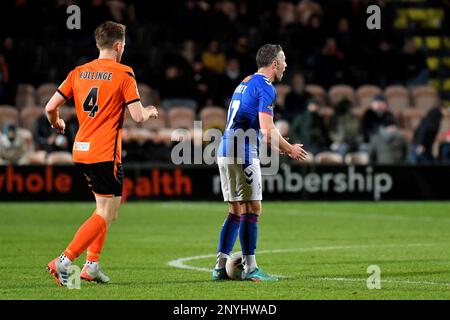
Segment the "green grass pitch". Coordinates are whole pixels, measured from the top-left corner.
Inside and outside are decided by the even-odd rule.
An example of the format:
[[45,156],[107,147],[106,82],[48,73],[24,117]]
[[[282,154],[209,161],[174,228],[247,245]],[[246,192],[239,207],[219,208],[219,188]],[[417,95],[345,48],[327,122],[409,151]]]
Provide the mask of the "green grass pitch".
[[[79,226],[94,210],[92,203],[1,203],[0,208],[0,299],[270,299],[450,299],[450,202],[437,202],[341,203],[265,202],[260,222],[258,246],[258,265],[269,273],[284,276],[277,283],[257,283],[237,281],[211,282],[211,273],[204,271],[213,267],[218,234],[227,211],[225,203],[142,202],[125,204],[121,209],[119,218],[109,231],[101,261],[104,270],[112,279],[107,285],[82,282],[80,291],[57,287],[56,282],[45,270],[46,264],[63,250]],[[381,271],[381,289],[368,290],[366,281],[369,276],[366,269],[371,265],[378,265]],[[84,255],[75,262],[81,267],[84,261]],[[238,240],[234,250],[239,251],[240,245]]]

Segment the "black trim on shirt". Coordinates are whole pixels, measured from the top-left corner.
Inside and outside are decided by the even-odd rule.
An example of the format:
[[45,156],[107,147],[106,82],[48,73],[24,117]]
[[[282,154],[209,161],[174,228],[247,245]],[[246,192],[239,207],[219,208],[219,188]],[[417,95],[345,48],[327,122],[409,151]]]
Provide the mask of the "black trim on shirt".
[[132,100],[128,102],[125,102],[125,106],[129,105],[130,104],[141,100],[138,98],[133,100]]
[[71,99],[69,98],[63,93],[58,89],[56,90],[66,101],[69,100]]

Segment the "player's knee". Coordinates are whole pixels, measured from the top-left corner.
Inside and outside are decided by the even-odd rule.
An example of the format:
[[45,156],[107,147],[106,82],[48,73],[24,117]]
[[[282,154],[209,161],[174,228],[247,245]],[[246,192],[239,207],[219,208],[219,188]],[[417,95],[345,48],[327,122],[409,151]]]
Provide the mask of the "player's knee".
[[240,204],[237,202],[230,202],[229,205],[229,212],[236,215],[240,215],[241,212],[240,208]]
[[251,211],[250,213],[258,214],[258,216],[261,212],[262,206],[260,201],[253,201],[249,203],[249,211]]

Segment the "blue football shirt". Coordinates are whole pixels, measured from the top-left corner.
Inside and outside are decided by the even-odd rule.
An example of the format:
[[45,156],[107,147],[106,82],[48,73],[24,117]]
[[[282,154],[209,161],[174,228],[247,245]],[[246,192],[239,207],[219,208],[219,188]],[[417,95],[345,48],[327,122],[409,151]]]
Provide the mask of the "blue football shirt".
[[[260,132],[259,113],[263,112],[273,116],[273,110],[276,98],[276,90],[268,78],[261,74],[254,74],[247,77],[239,84],[235,90],[229,105],[226,127],[219,147],[218,154],[219,157],[224,157],[243,158],[244,164],[251,164],[254,159],[259,159],[259,148],[261,136]],[[243,133],[247,134],[244,139],[240,139]]]

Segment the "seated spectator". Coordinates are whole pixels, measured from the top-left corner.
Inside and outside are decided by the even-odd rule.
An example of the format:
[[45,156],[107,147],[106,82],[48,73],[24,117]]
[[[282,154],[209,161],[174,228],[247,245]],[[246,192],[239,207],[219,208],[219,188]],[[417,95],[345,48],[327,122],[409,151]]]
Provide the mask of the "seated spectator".
[[230,58],[227,62],[226,68],[223,74],[220,78],[220,84],[218,89],[220,90],[220,97],[218,101],[217,101],[219,105],[227,106],[232,95],[234,91],[243,79],[241,73],[239,60],[236,58]]
[[422,119],[414,133],[413,140],[413,144],[411,152],[410,160],[412,164],[423,163],[433,163],[435,159],[432,153],[432,148],[440,127],[440,123],[446,109],[447,105],[442,103],[439,107],[436,107],[430,110],[424,118]]
[[216,40],[214,40],[209,43],[207,50],[202,53],[202,60],[205,67],[206,68],[218,74],[220,74],[224,72],[226,65],[226,58],[224,53],[220,51],[220,43]]
[[11,124],[6,124],[3,129],[3,134],[0,134],[0,164],[14,165],[26,163],[26,157],[27,149],[25,141],[18,135],[18,131],[16,126]]
[[200,111],[203,106],[213,104],[213,99],[216,93],[217,89],[216,78],[214,74],[210,71],[204,68],[204,66],[201,60],[195,60],[192,65],[195,99],[199,108],[197,111]]
[[314,99],[310,99],[307,105],[307,110],[302,114],[295,117],[292,124],[292,136],[294,136],[296,141],[304,145],[304,149],[313,154],[316,154],[322,151],[325,151],[329,149],[330,141],[327,129],[323,120],[319,114],[319,103]]
[[369,144],[368,150],[370,162],[374,163],[388,165],[405,163],[408,155],[408,143],[404,135],[399,132],[398,128],[394,122],[390,123],[386,123],[386,125],[379,130],[379,132],[373,135]]
[[292,85],[292,90],[286,95],[284,108],[281,109],[281,114],[283,119],[290,120],[299,115],[303,113],[306,109],[308,101],[312,98],[312,95],[306,91],[305,86],[305,82],[304,78],[302,74],[297,72],[292,77],[291,83]]
[[42,150],[48,153],[55,151],[67,151],[71,152],[70,142],[67,136],[62,134],[57,130],[52,128],[45,114],[37,120],[34,132],[34,139],[38,150]]
[[334,114],[331,120],[330,127],[330,135],[332,142],[331,149],[334,151],[339,153],[344,156],[347,153],[357,151],[359,145],[362,141],[362,137],[359,131],[360,123],[359,119],[350,112],[351,106],[351,101],[344,99],[337,103]]
[[388,110],[388,105],[384,95],[380,94],[376,95],[371,103],[370,107],[364,114],[362,120],[362,132],[364,140],[363,139],[364,143],[369,143],[373,135],[377,134],[380,128],[384,127],[388,124],[395,123],[395,118],[393,114]]
[[450,130],[447,130],[444,137],[444,141],[441,142],[439,146],[439,161],[442,163],[446,163],[446,164],[450,163]]

